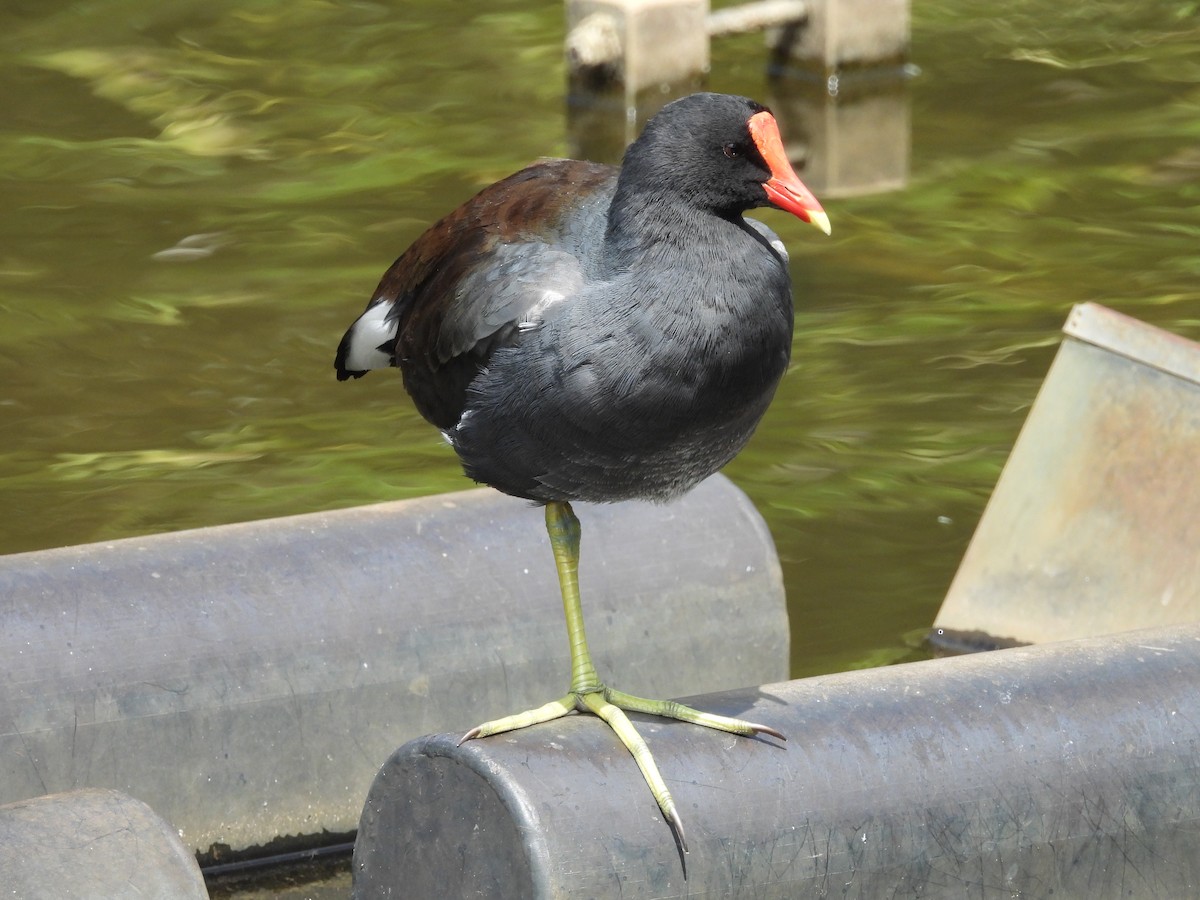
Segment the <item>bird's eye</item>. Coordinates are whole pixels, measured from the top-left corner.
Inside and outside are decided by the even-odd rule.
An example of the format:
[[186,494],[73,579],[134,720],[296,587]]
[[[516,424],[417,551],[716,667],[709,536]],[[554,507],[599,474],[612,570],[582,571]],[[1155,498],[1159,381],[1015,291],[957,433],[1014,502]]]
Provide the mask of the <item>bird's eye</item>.
[[736,159],[742,155],[742,151],[740,147],[733,143],[725,143],[722,148],[724,155],[730,159]]

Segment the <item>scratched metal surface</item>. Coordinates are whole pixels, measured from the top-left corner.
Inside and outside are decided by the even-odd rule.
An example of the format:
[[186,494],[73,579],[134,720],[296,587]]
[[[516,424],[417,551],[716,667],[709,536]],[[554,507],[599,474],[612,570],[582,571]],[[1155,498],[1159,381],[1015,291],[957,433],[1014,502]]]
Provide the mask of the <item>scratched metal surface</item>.
[[882,670],[825,676],[695,699],[699,707],[761,721],[790,735],[788,743],[738,737],[661,721],[642,726],[683,817],[691,852],[682,856],[630,758],[598,722],[584,716],[458,748],[453,734],[426,738],[400,749],[381,770],[368,799],[355,857],[358,897],[387,896],[399,886],[417,896],[506,896],[572,898],[883,898],[1179,898],[1200,896],[1200,695],[1194,684],[1200,661],[1200,625],[898,665]]

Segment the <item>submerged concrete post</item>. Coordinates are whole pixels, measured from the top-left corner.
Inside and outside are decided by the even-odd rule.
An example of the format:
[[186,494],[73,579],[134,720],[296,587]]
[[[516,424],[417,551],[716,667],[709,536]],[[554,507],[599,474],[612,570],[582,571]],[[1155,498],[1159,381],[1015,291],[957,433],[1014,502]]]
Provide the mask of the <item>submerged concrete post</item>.
[[936,660],[784,683],[688,700],[698,708],[763,722],[784,731],[790,741],[743,738],[675,722],[647,721],[640,726],[683,816],[691,852],[682,855],[630,756],[603,724],[586,715],[456,746],[457,735],[427,736],[398,749],[379,771],[363,812],[354,859],[355,897],[450,896],[549,898],[753,897],[759,900],[826,898],[1086,897],[1090,900],[1200,896],[1200,625]]
[[901,64],[907,59],[910,41],[910,0],[752,0],[710,13],[708,0],[566,0],[567,34],[565,49],[570,80],[577,89],[621,86],[629,98],[651,89],[676,88],[699,81],[709,70],[709,38],[754,30],[765,30],[775,73],[794,68],[830,75],[843,70]]
[[909,1],[901,0],[762,0],[729,6],[708,14],[708,3],[694,0],[568,0],[566,49],[571,97],[567,110],[571,155],[615,163],[645,124],[667,102],[701,87],[709,65],[709,39],[748,30],[766,31],[771,82],[754,96],[769,103],[780,121],[792,161],[808,186],[820,196],[842,197],[904,188],[908,178],[910,136],[908,96]]

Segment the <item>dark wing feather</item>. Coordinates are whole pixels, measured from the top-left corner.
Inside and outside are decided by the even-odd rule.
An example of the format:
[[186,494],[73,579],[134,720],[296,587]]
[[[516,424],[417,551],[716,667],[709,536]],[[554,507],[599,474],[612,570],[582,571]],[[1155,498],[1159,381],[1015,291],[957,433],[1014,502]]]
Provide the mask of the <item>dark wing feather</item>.
[[601,228],[616,174],[612,167],[571,160],[544,160],[489,187],[430,227],[385,273],[369,305],[391,302],[398,326],[394,350],[395,363],[403,372],[405,385],[422,415],[440,428],[452,428],[461,415],[468,386],[498,344],[513,339],[521,322],[550,291],[571,292],[581,283],[580,239],[600,218]]

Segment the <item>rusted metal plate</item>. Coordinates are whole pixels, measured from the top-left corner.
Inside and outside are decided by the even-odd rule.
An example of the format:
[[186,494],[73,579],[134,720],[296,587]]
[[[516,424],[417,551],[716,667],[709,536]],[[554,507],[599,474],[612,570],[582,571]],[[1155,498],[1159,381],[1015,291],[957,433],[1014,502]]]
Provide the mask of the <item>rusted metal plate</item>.
[[1200,345],[1093,304],[1074,309],[1064,330],[1067,335],[1019,437],[934,624],[934,643],[954,644],[960,637],[977,644],[1033,643],[1113,633],[1136,628],[1200,621]]

